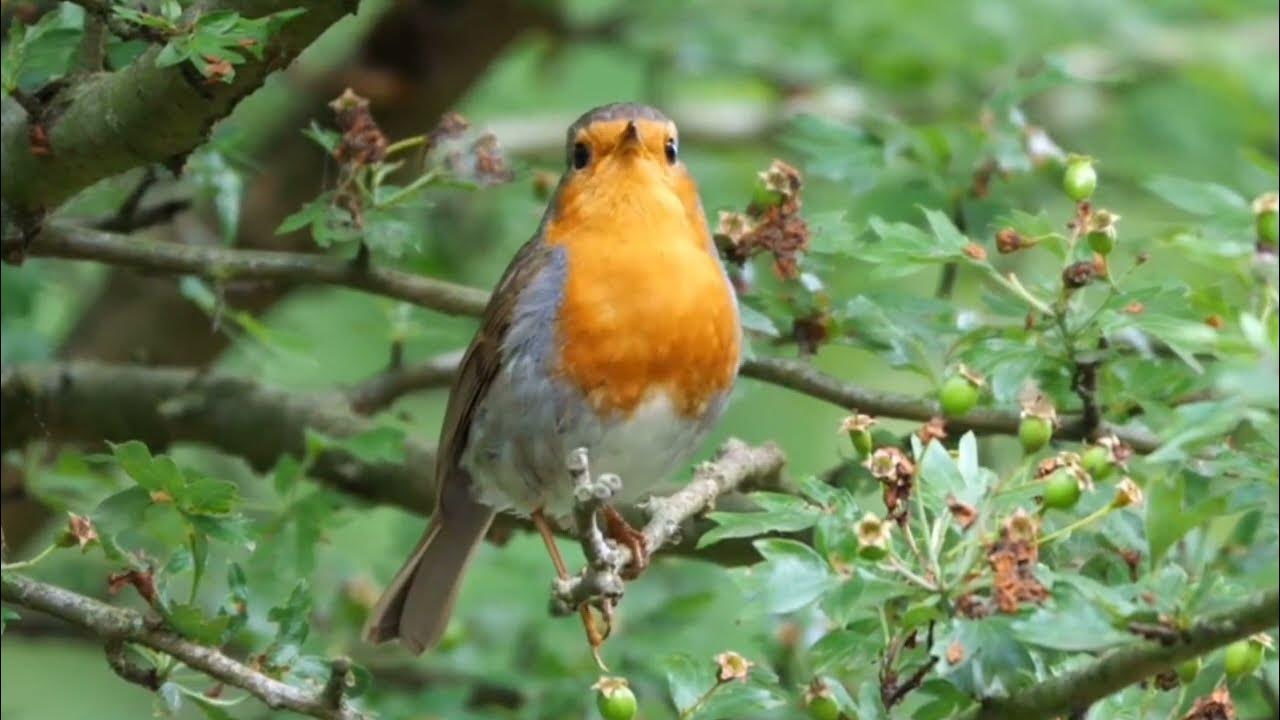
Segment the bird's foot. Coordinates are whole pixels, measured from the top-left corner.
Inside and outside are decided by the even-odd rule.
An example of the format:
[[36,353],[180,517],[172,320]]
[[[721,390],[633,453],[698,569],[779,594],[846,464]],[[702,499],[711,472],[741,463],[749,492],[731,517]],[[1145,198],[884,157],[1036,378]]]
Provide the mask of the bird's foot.
[[646,538],[643,532],[637,530],[629,524],[621,514],[611,506],[605,505],[602,510],[606,526],[606,536],[620,545],[627,547],[631,553],[631,562],[621,571],[621,578],[630,581],[638,577],[649,565],[650,555]]

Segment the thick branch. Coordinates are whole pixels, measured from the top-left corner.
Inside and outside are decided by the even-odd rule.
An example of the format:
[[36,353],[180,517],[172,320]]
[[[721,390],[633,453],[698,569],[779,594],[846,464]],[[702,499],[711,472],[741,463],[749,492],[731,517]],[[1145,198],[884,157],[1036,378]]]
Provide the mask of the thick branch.
[[[152,271],[196,274],[222,279],[245,278],[341,285],[395,298],[449,314],[477,316],[484,310],[488,295],[481,290],[401,272],[373,267],[361,268],[333,257],[158,243],[77,228],[59,228],[40,234],[25,252],[31,256],[91,260]],[[925,422],[941,413],[937,403],[906,395],[873,391],[832,377],[804,362],[773,358],[751,358],[744,362],[741,375],[800,392],[847,409],[854,408],[866,414]],[[396,395],[441,382],[442,371],[436,358],[428,368],[411,366],[387,372],[377,383],[376,402],[387,403],[396,396],[382,391],[394,387]],[[984,433],[1016,434],[1020,419],[1017,411],[981,408],[947,424],[951,429]],[[1139,452],[1153,451],[1160,442],[1150,432],[1137,428],[1121,428],[1102,423],[1098,430],[1113,434]],[[1089,439],[1093,430],[1081,415],[1064,415],[1056,436],[1062,439]],[[5,258],[21,249],[21,240],[7,239],[3,248]]]
[[968,716],[969,720],[996,720],[1002,718],[1053,717],[1089,707],[1093,703],[1130,685],[1169,669],[1182,662],[1240,639],[1276,626],[1280,610],[1280,591],[1272,589],[1235,608],[1200,621],[1185,632],[1164,642],[1145,640],[1109,652],[1090,665],[1054,678],[1005,698],[990,698]]
[[54,208],[75,193],[103,179],[137,166],[180,158],[205,141],[212,126],[230,113],[240,100],[259,87],[271,71],[286,66],[321,33],[353,9],[355,4],[309,0],[211,0],[192,12],[226,9],[254,18],[301,6],[307,11],[285,23],[260,60],[250,59],[238,65],[232,83],[205,83],[188,63],[158,68],[156,58],[163,47],[154,45],[121,71],[87,76],[56,98],[41,119],[50,142],[47,154],[33,153],[28,133],[31,117],[7,95],[3,98],[0,138],[0,188],[5,206],[29,217]]
[[[157,452],[178,441],[205,444],[242,458],[259,471],[269,470],[283,453],[304,457],[308,427],[334,437],[350,436],[372,428],[372,424],[348,410],[345,398],[338,396],[299,396],[262,386],[252,380],[180,369],[86,363],[64,363],[45,366],[4,367],[0,372],[0,448],[7,450],[37,439],[93,443],[139,439]],[[407,439],[405,464],[363,462],[343,452],[328,452],[319,457],[310,471],[313,477],[345,492],[422,514],[429,513],[434,501],[434,446]]]
[[132,642],[172,656],[191,668],[221,682],[244,690],[274,709],[284,709],[326,720],[361,720],[366,717],[343,702],[333,704],[325,693],[314,693],[275,680],[212,648],[194,643],[166,630],[152,628],[145,617],[136,611],[113,607],[92,598],[28,578],[18,573],[5,572],[0,580],[0,589],[4,601],[50,614],[113,642],[108,646],[113,668],[130,674],[131,681],[144,679],[136,676],[136,668],[125,669],[119,650],[121,641]]

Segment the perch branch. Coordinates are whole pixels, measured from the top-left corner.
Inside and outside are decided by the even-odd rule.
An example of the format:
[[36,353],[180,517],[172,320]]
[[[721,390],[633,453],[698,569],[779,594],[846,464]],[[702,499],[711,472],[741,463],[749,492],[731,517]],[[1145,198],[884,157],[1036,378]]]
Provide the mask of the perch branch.
[[1271,589],[1234,608],[1199,621],[1175,637],[1161,640],[1144,640],[1110,651],[1091,664],[1004,697],[991,697],[966,716],[966,720],[996,720],[1000,718],[1055,717],[1083,708],[1130,685],[1169,669],[1184,661],[1275,626],[1280,615],[1280,591]]
[[218,681],[244,690],[274,709],[284,709],[324,720],[363,720],[366,716],[342,702],[340,692],[336,705],[325,692],[315,693],[277,681],[226,655],[216,649],[195,643],[169,631],[153,627],[143,615],[135,611],[111,606],[89,597],[12,572],[5,572],[0,579],[3,601],[52,615],[87,630],[108,641],[108,661],[117,673],[127,674],[126,679],[149,686],[147,678],[123,656],[123,643],[128,642],[144,646],[171,656],[189,667]]
[[[682,525],[712,507],[717,498],[746,484],[767,484],[775,482],[785,462],[784,453],[775,445],[751,446],[739,440],[729,439],[721,446],[712,460],[697,466],[691,483],[669,496],[651,498],[642,505],[649,518],[642,531],[648,552],[654,553],[675,539]],[[555,603],[568,608],[576,608],[600,598],[602,591],[615,589],[621,594],[621,573],[633,559],[631,551],[623,545],[609,545],[601,539],[599,543],[584,541],[583,547],[587,555],[586,567],[576,576],[555,587]],[[583,505],[590,507],[599,506],[599,497],[590,497]]]
[[[244,278],[306,284],[341,285],[402,300],[448,314],[480,316],[489,298],[484,291],[407,273],[370,266],[360,268],[338,258],[294,253],[239,250],[219,247],[198,247],[140,240],[79,228],[59,227],[44,231],[26,248],[18,238],[4,239],[4,258],[28,256],[88,260],[159,272],[195,274],[216,279]],[[907,395],[875,391],[835,378],[802,361],[758,357],[745,360],[740,374],[867,414],[924,422],[941,414],[936,402]],[[401,394],[442,383],[445,371],[441,358],[434,358],[427,367],[411,365],[391,369],[354,392],[353,399],[373,405],[389,403]],[[1015,410],[979,408],[960,419],[947,421],[949,427],[961,432],[972,430],[979,433],[1016,434],[1021,418]],[[1095,429],[1114,435],[1137,451],[1150,452],[1159,446],[1159,439],[1144,429],[1101,424]],[[1095,428],[1081,415],[1063,415],[1056,436],[1062,439],[1089,440]]]

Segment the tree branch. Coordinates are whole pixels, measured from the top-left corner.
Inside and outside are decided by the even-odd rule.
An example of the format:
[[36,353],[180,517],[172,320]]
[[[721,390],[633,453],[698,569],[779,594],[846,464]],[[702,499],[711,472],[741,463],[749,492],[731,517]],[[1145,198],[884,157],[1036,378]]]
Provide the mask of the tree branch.
[[0,589],[4,601],[55,616],[69,623],[82,627],[107,640],[109,662],[117,673],[127,674],[130,681],[146,684],[146,679],[123,656],[123,642],[135,643],[170,655],[191,668],[219,681],[242,689],[274,709],[285,709],[324,720],[362,720],[367,717],[344,702],[333,704],[326,692],[314,693],[277,681],[222,653],[216,649],[194,643],[169,631],[152,627],[143,615],[135,611],[111,606],[89,597],[7,571],[0,578]]
[[[487,301],[487,294],[483,291],[395,270],[360,265],[335,257],[300,253],[234,249],[217,246],[196,246],[145,240],[86,229],[56,227],[41,232],[27,249],[27,255],[92,261],[154,272],[197,275],[216,281],[241,279],[275,281],[291,284],[323,284],[344,286],[409,302],[452,315],[480,315]],[[20,240],[6,237],[3,242],[3,256],[9,263],[20,250]]]
[[22,216],[32,217],[56,207],[72,195],[98,181],[137,166],[179,159],[206,140],[211,127],[262,84],[269,73],[288,64],[326,29],[355,8],[353,3],[306,0],[212,0],[189,12],[233,10],[250,19],[300,6],[307,11],[284,24],[259,61],[251,57],[237,67],[233,82],[209,84],[192,80],[192,67],[187,63],[159,68],[155,61],[163,46],[155,45],[126,67],[114,73],[87,75],[58,97],[41,119],[49,139],[48,153],[33,152],[28,133],[31,118],[7,94],[3,99],[0,133],[0,193],[6,206]]
[[[216,279],[246,278],[305,284],[335,284],[395,298],[448,314],[479,316],[489,299],[485,291],[411,274],[372,266],[360,268],[338,258],[291,253],[241,250],[210,246],[197,247],[129,238],[85,229],[60,227],[44,231],[27,248],[17,237],[4,240],[3,257],[23,251],[29,256],[89,260],[159,272],[195,274]],[[942,413],[936,402],[901,394],[878,392],[839,380],[801,361],[758,357],[745,360],[741,375],[783,387],[847,408],[874,415],[925,422]],[[1063,415],[1056,436],[1061,439],[1089,440],[1095,432],[1112,433],[1139,452],[1150,452],[1159,446],[1159,439],[1144,429],[1101,424],[1095,429],[1080,415]],[[436,358],[431,367],[413,366],[390,370],[378,379],[372,404],[388,403],[400,394],[442,382],[443,371]],[[1016,434],[1020,419],[1018,411],[980,408],[960,419],[948,420],[948,428],[981,433]]]
[[1172,668],[1179,663],[1235,641],[1276,626],[1280,610],[1280,591],[1273,589],[1258,595],[1242,605],[1197,622],[1190,628],[1165,642],[1145,640],[1108,652],[1092,664],[1056,677],[1007,697],[985,699],[981,706],[967,715],[965,720],[997,720],[1003,718],[1053,717],[1083,708],[1134,683]]
[[357,385],[347,393],[355,412],[367,415],[383,410],[399,398],[414,391],[449,386],[456,376],[462,356],[461,350],[441,354],[410,366],[396,366]]
[[[901,394],[873,391],[832,377],[804,362],[777,358],[753,358],[744,362],[741,372],[743,376],[788,388],[866,414],[924,422],[943,414],[937,402]],[[1019,412],[990,408],[977,408],[960,419],[947,419],[947,429],[963,432],[971,430],[981,434],[1016,434],[1020,420]],[[1137,428],[1125,428],[1103,423],[1099,427],[1103,433],[1114,433],[1119,439],[1139,452],[1151,452],[1159,446],[1159,440],[1148,431]],[[1061,427],[1055,431],[1055,438],[1082,440],[1091,438],[1081,417],[1077,415],[1060,416]]]
[[[776,445],[751,446],[737,439],[729,439],[719,449],[713,459],[696,466],[692,481],[670,496],[650,498],[641,505],[649,518],[642,531],[646,548],[651,555],[677,538],[681,527],[714,505],[718,498],[744,485],[767,486],[775,484],[785,463],[785,456]],[[554,595],[557,606],[570,611],[597,599],[607,590],[617,596],[621,594],[623,570],[635,559],[626,544],[605,544],[598,531],[582,538],[586,564],[577,576],[555,586]],[[579,502],[593,514],[599,503],[599,497],[591,497]],[[586,475],[585,462],[580,472]]]

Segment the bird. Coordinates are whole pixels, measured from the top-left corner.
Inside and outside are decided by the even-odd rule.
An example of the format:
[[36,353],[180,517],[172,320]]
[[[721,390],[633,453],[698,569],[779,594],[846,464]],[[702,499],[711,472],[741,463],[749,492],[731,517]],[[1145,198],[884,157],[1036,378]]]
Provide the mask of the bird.
[[[565,169],[533,237],[518,250],[492,294],[450,392],[438,446],[435,509],[424,535],[370,613],[364,636],[373,644],[397,639],[416,655],[438,644],[446,629],[466,568],[498,512],[529,517],[540,532],[560,577],[568,577],[551,532],[574,511],[574,489],[567,464],[570,453],[584,447],[594,472],[619,475],[623,488],[610,502],[630,502],[657,488],[690,459],[724,411],[739,369],[743,339],[737,297],[714,246],[696,184],[681,157],[676,125],[657,109],[636,103],[614,103],[589,110],[567,129]],[[612,537],[631,546],[636,573],[648,562],[642,538],[610,507],[605,512]]]

